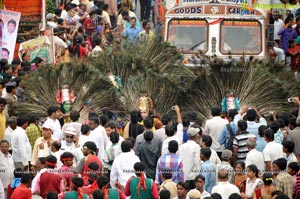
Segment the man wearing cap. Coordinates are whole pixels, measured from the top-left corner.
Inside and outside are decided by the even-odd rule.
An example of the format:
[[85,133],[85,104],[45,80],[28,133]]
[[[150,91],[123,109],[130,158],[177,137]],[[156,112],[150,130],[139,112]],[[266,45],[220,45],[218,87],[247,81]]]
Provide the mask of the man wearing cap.
[[38,158],[43,157],[47,157],[49,154],[50,156],[51,146],[52,142],[56,141],[52,138],[53,128],[52,124],[48,122],[45,122],[42,127],[43,137],[38,138],[35,142],[32,155],[31,162],[33,168],[35,168]]
[[8,112],[9,116],[17,115],[15,113],[15,111],[18,105],[17,101],[17,97],[15,96],[16,92],[16,82],[10,82],[5,85],[6,87],[6,93],[7,91],[6,99],[8,106]]
[[216,172],[218,173],[219,170],[224,169],[227,171],[228,175],[228,179],[230,183],[233,183],[234,177],[234,170],[230,163],[232,159],[233,153],[229,150],[227,149],[223,151],[221,157],[222,161],[220,165],[217,166]]
[[52,13],[48,13],[46,16],[47,21],[47,25],[51,27],[52,28],[57,28],[57,23],[56,25],[55,19],[56,15]]
[[198,140],[200,136],[199,134],[200,130],[199,128],[194,128],[192,127],[187,130],[189,139],[187,142],[180,146],[179,151],[179,156],[181,159],[184,166],[183,167],[184,175],[184,179],[189,185],[189,189],[195,189],[195,185],[194,180],[198,173],[199,175],[201,161],[200,160],[200,148],[199,144],[196,143],[196,140]]
[[74,156],[74,160],[75,160],[73,165],[75,166],[83,157],[83,152],[82,154],[81,149],[78,143],[79,140],[77,136],[76,138],[76,129],[73,127],[71,126],[65,129],[67,130],[64,131],[65,135],[65,139],[61,142],[61,149],[60,149],[62,153],[65,152],[69,152],[73,154]]
[[18,118],[17,119],[17,127],[13,132],[11,137],[11,141],[12,155],[14,162],[16,168],[20,168],[24,170],[28,170],[28,163],[31,159],[30,156],[32,152],[32,149],[28,138],[25,129],[27,128],[28,124],[28,120],[20,117]]

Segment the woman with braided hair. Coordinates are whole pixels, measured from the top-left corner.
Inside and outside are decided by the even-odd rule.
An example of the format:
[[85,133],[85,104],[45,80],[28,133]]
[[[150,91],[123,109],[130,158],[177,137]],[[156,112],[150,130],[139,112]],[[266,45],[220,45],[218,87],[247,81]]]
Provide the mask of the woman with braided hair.
[[137,177],[131,177],[127,182],[125,188],[125,194],[126,196],[130,196],[130,199],[158,199],[158,191],[157,186],[153,181],[152,179],[148,178],[145,177],[145,167],[143,163],[142,162],[138,162],[134,164],[134,171]]
[[69,192],[64,196],[64,199],[88,199],[88,195],[84,194],[83,194],[81,186],[82,188],[83,184],[83,179],[79,177],[75,176],[74,176],[71,181],[71,190],[74,190]]

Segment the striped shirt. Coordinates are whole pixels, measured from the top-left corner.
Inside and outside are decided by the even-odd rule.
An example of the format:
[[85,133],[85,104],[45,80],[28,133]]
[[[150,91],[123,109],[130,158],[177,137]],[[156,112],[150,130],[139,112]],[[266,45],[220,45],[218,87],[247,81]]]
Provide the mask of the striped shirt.
[[249,152],[248,148],[247,147],[247,139],[253,137],[251,138],[255,138],[257,137],[253,134],[247,133],[249,132],[245,132],[236,136],[235,137],[233,141],[233,146],[238,148],[237,160],[245,160],[248,152]]
[[175,154],[164,154],[166,155],[162,155],[158,160],[156,168],[156,174],[155,181],[157,184],[161,184],[163,181],[160,176],[161,172],[162,169],[168,167],[172,169],[173,171],[172,181],[176,183],[184,181],[183,166],[182,160],[180,159],[179,155]]

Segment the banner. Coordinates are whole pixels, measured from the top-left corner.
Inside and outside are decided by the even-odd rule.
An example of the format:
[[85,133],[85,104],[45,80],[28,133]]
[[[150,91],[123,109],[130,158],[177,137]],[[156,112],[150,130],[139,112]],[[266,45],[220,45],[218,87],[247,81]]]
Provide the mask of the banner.
[[21,60],[22,54],[25,54],[23,53],[28,52],[30,55],[30,60],[31,64],[36,59],[34,58],[39,57],[43,59],[45,63],[51,63],[51,44],[48,37],[46,36],[42,36],[44,37],[38,37],[38,38],[27,41],[20,44],[19,51],[18,53]]
[[1,25],[0,25],[2,30],[0,34],[1,36],[1,47],[2,45],[1,54],[1,58],[3,59],[7,59],[10,64],[12,60],[13,60],[15,47],[18,32],[18,28],[21,15],[21,13],[7,10],[0,10]]

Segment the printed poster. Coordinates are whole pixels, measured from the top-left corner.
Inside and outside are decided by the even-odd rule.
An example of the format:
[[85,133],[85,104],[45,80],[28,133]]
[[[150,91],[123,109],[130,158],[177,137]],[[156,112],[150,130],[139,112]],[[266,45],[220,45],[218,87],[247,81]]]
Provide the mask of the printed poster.
[[36,59],[34,58],[39,57],[43,59],[45,63],[51,63],[51,44],[48,37],[46,36],[41,36],[43,37],[38,37],[38,38],[27,41],[20,44],[19,52],[18,53],[21,60],[22,53],[23,55],[25,52],[29,52],[30,56],[30,60],[31,64]]
[[0,25],[0,32],[1,40],[0,38],[1,46],[1,58],[3,59],[7,59],[10,64],[13,59],[17,36],[18,32],[18,28],[21,15],[21,13],[7,10],[0,10],[0,20],[1,18]]

